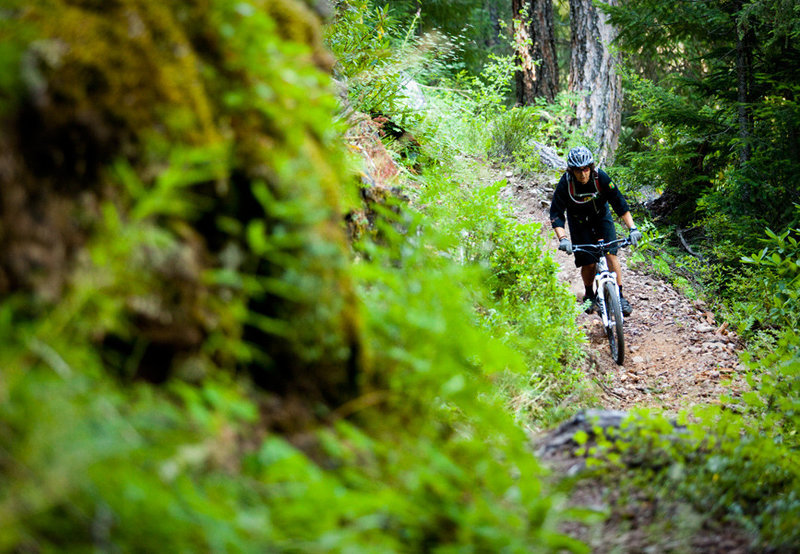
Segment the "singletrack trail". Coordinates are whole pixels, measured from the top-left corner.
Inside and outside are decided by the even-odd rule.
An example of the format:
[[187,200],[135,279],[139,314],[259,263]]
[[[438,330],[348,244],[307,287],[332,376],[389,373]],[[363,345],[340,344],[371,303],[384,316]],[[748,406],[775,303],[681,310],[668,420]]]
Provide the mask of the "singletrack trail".
[[[743,368],[737,359],[742,346],[738,337],[716,321],[713,313],[701,302],[691,300],[680,294],[668,283],[656,277],[627,268],[628,249],[620,249],[624,294],[633,305],[633,312],[625,321],[625,363],[620,367],[612,360],[604,330],[596,314],[578,316],[578,322],[585,329],[588,340],[589,372],[603,390],[603,402],[606,409],[626,410],[633,407],[657,407],[674,414],[693,405],[715,403],[723,393],[734,394],[742,388]],[[584,287],[573,257],[556,251],[556,244],[549,220],[549,208],[554,186],[544,179],[520,179],[510,173],[492,170],[492,179],[507,179],[508,183],[501,193],[511,200],[520,221],[542,223],[542,233],[560,265],[560,279],[567,283],[578,299],[584,295]]]

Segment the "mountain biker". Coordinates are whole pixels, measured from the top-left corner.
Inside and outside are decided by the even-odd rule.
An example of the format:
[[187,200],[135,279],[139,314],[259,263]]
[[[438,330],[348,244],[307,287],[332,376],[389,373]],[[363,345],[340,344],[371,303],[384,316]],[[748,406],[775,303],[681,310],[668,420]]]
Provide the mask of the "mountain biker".
[[[585,244],[597,242],[601,239],[607,242],[617,239],[609,204],[629,229],[631,245],[636,246],[643,235],[636,228],[626,200],[604,170],[596,169],[591,151],[583,145],[570,150],[567,157],[567,170],[561,178],[555,190],[550,209],[550,218],[560,249],[568,254],[573,254],[572,243]],[[581,275],[585,288],[584,301],[591,300],[593,309],[596,299],[592,286],[596,269],[595,260],[587,253],[575,251],[575,265],[581,269]],[[616,255],[617,249],[613,249],[606,257],[609,267],[616,275],[620,293],[620,302],[623,314],[627,316],[631,314],[632,308],[628,300],[623,297],[620,261]],[[572,240],[568,239],[564,226],[564,211]]]

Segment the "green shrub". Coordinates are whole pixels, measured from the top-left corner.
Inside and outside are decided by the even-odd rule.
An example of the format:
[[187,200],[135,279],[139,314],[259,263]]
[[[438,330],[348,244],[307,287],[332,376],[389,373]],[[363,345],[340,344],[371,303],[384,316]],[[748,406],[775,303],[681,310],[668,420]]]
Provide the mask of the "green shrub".
[[445,175],[429,174],[417,200],[444,234],[442,249],[448,256],[483,272],[490,295],[475,299],[482,325],[525,359],[526,369],[522,372],[508,372],[501,384],[502,392],[519,417],[531,425],[542,426],[567,412],[560,403],[572,395],[589,395],[588,387],[580,384],[582,375],[579,370],[581,334],[575,320],[577,307],[573,297],[557,279],[557,265],[546,246],[538,224],[522,224],[514,217],[512,207],[499,193],[507,182],[501,181],[488,185],[475,180],[476,169],[468,165]]
[[513,160],[515,153],[519,152],[534,134],[535,127],[539,119],[535,109],[531,107],[516,107],[507,111],[501,112],[492,122],[489,139],[489,153],[490,158],[508,162]]
[[793,550],[800,540],[800,535],[793,523],[800,514],[800,499],[797,494],[800,472],[793,460],[793,447],[765,434],[768,428],[745,416],[726,411],[717,406],[696,407],[690,416],[682,416],[683,428],[677,428],[663,416],[639,409],[630,415],[619,430],[599,431],[599,438],[590,444],[585,436],[577,438],[590,457],[589,465],[613,480],[621,496],[643,498],[660,506],[659,517],[668,528],[678,529],[691,523],[684,520],[685,512],[669,508],[688,504],[702,526],[722,521],[745,530],[755,550]]
[[327,28],[325,40],[337,60],[333,75],[343,81],[353,109],[367,113],[393,113],[401,110],[399,103],[404,79],[398,60],[398,52],[392,48],[392,42],[399,30],[396,23],[391,19],[387,7],[373,8],[369,0],[343,1],[337,6],[335,20]]
[[769,229],[765,230],[768,237],[766,246],[756,255],[742,258],[742,262],[750,265],[756,268],[760,277],[758,287],[753,287],[752,293],[758,296],[750,301],[753,307],[763,313],[763,324],[788,329],[797,329],[800,325],[800,244],[797,239],[800,235],[800,228],[785,231],[780,236]]

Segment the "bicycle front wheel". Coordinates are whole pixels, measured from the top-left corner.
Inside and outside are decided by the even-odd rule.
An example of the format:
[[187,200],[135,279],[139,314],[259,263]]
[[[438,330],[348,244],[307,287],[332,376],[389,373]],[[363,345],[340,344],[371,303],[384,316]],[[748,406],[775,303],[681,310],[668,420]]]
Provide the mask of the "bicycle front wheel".
[[603,287],[604,302],[607,315],[608,324],[606,328],[606,333],[609,341],[612,357],[618,365],[622,365],[624,360],[624,349],[623,320],[619,298],[617,290],[613,283],[606,282]]

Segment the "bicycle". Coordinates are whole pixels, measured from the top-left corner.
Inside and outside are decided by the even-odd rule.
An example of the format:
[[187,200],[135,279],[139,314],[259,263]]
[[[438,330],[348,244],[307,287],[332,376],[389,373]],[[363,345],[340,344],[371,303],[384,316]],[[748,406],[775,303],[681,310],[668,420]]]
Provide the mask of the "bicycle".
[[601,318],[609,341],[612,357],[618,365],[622,365],[624,361],[624,345],[623,324],[624,320],[621,308],[619,290],[616,273],[609,270],[605,255],[614,248],[625,247],[631,244],[629,238],[620,238],[606,243],[603,239],[594,244],[573,245],[572,252],[582,252],[592,255],[596,261],[596,269],[593,286],[597,304],[597,311]]

